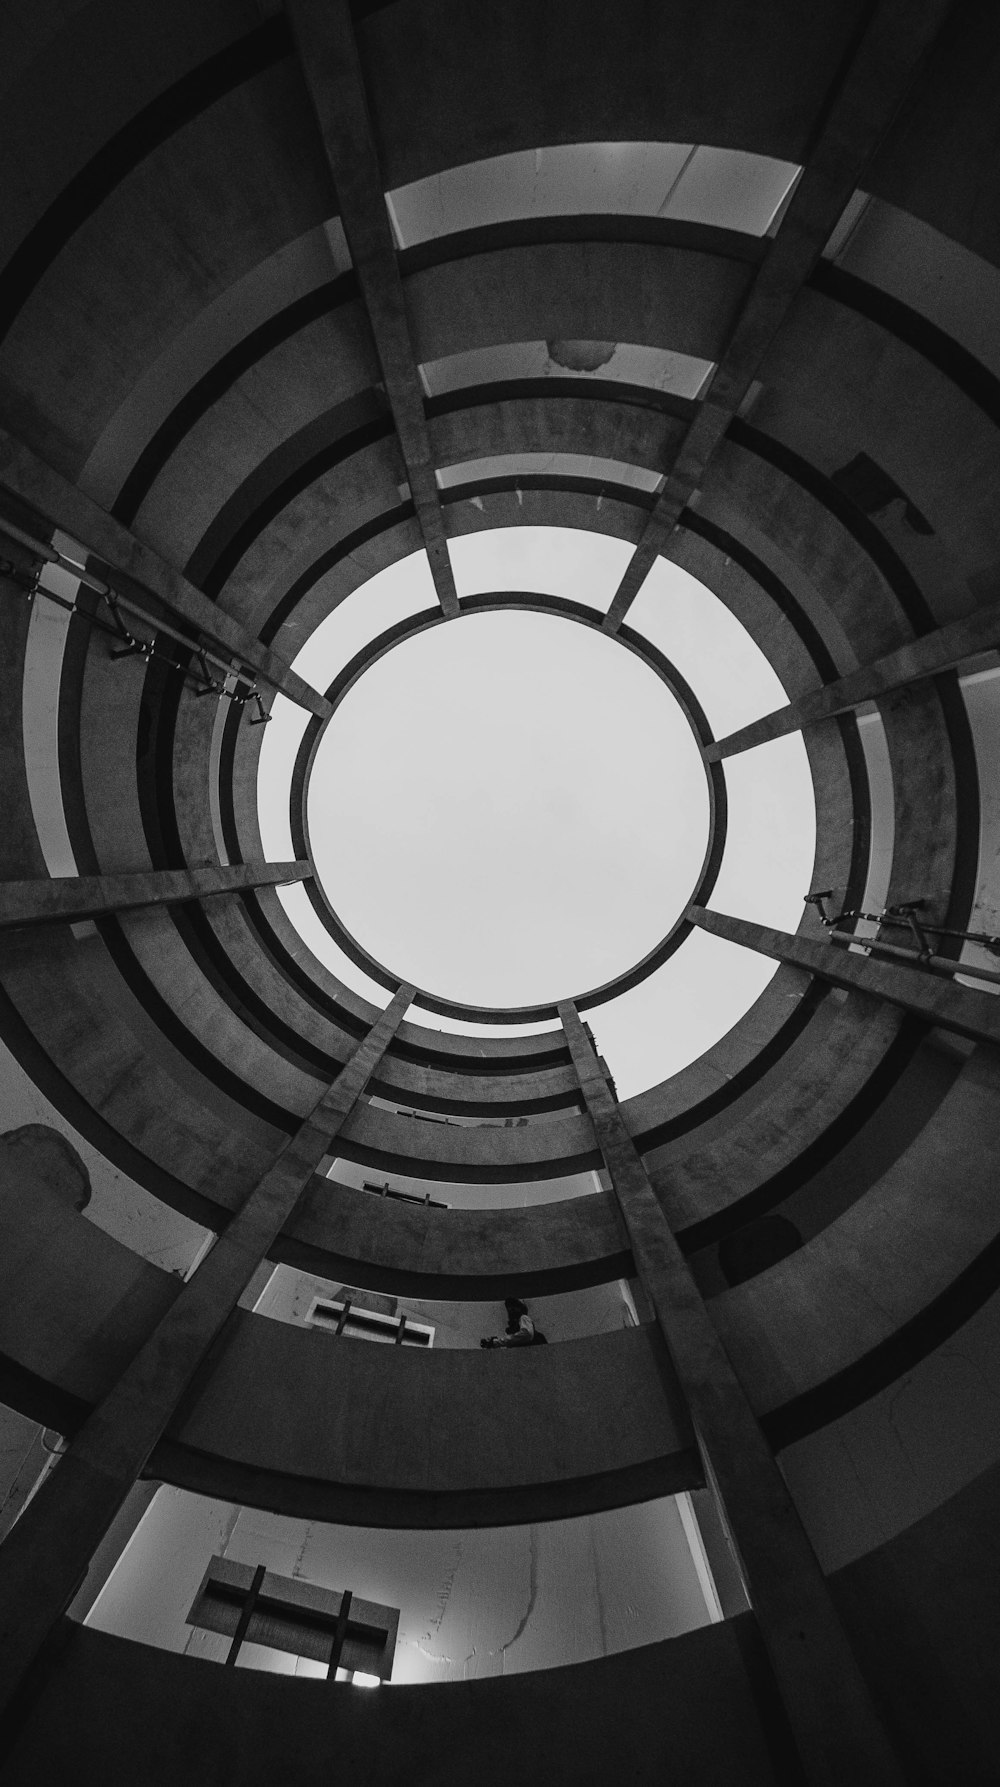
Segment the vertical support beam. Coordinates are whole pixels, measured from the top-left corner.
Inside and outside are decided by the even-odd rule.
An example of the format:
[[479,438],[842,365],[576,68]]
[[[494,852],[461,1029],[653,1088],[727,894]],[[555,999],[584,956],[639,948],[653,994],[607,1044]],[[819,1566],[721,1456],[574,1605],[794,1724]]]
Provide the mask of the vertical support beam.
[[194,1376],[284,1224],[379,1063],[413,997],[413,986],[403,985],[297,1132],[285,1145],[111,1391],[85,1422],[57,1467],[0,1549],[0,1713],[6,1710],[82,1581],[90,1558],[169,1423]]
[[459,612],[420,381],[365,90],[347,0],[288,0],[287,11],[337,193],[343,227],[369,318],[414,503],[441,608],[450,619]]
[[782,707],[703,749],[706,762],[719,761],[852,709],[869,700],[878,700],[891,692],[995,652],[1000,645],[1000,604],[994,603],[918,639]]
[[616,633],[658,555],[664,552],[686,504],[702,481],[711,458],[740,407],[771,343],[817,262],[952,7],[953,0],[877,0],[852,59],[828,99],[816,141],[787,210],[759,266],[722,358],[677,450],[662,489],[604,620],[605,630]]
[[57,528],[80,543],[89,568],[98,570],[106,583],[124,598],[140,598],[145,609],[151,599],[188,628],[219,647],[291,701],[326,720],[333,711],[331,704],[279,657],[156,553],[70,482],[9,433],[0,428],[0,519],[49,541]]
[[688,1403],[708,1483],[714,1486],[740,1559],[747,1588],[810,1787],[844,1787],[844,1782],[863,1781],[867,1787],[901,1787],[902,1775],[835,1610],[817,1560],[781,1474],[667,1222],[574,1003],[566,1001],[558,1009],[586,1105],[628,1230],[637,1270],[649,1298]]
[[[919,966],[914,956],[910,966],[854,951],[831,942],[790,934],[695,905],[689,908],[687,918],[702,929],[741,946],[801,968],[832,984],[849,990],[857,989],[897,1006],[928,1023],[977,1041],[1000,1045],[1000,1000],[994,994],[956,985],[950,975],[943,977]],[[874,949],[888,947],[878,939],[851,939]]]
[[261,887],[286,885],[310,878],[313,869],[307,860],[270,864],[234,864],[182,870],[146,871],[137,873],[0,882],[0,930],[59,922],[70,922],[159,905],[183,903]]

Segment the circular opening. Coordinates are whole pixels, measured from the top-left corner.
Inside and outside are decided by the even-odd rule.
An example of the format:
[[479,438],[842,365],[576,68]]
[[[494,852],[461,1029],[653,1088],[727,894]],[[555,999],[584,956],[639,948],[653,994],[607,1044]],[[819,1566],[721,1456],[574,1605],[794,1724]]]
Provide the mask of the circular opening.
[[537,613],[468,614],[417,634],[376,662],[346,695],[319,742],[306,795],[310,845],[318,878],[341,923],[379,963],[423,989],[457,1002],[506,1008],[545,1002],[601,985],[648,954],[682,914],[698,881],[708,842],[711,807],[700,753],[683,711],[659,677],[621,644],[586,626]]

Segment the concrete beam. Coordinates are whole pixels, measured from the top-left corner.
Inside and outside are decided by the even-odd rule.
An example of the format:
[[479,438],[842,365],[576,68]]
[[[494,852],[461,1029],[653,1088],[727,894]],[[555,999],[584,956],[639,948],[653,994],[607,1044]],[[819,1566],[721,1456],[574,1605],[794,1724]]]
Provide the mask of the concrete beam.
[[417,364],[384,193],[384,185],[347,0],[288,0],[287,10],[338,197],[341,219],[369,319],[414,503],[441,607],[447,618],[457,617],[459,610]]
[[706,761],[719,761],[779,737],[801,730],[804,726],[828,719],[914,682],[925,680],[1000,647],[1000,604],[991,604],[840,678],[767,715],[704,749]]
[[158,606],[253,671],[255,675],[298,705],[326,720],[333,711],[330,703],[284,662],[163,559],[82,492],[6,431],[0,429],[0,516],[22,529],[32,520],[46,543],[57,528],[81,544],[87,567],[124,597]]
[[693,1421],[707,1481],[714,1488],[743,1569],[744,1579],[800,1755],[804,1777],[814,1787],[842,1787],[845,1781],[901,1785],[902,1775],[829,1594],[822,1572],[781,1474],[658,1201],[575,1005],[568,1001],[559,1005],[560,1017],[590,1116],[619,1202],[639,1276],[648,1294]]
[[285,885],[306,879],[314,872],[308,860],[273,864],[245,864],[166,871],[0,882],[0,929],[88,919],[112,913],[165,904],[181,903],[266,886]]
[[958,1033],[973,1041],[1000,1044],[1000,997],[956,984],[950,976],[944,977],[922,968],[851,951],[835,943],[797,936],[693,905],[686,914],[691,921],[715,935],[803,969],[836,986],[863,991],[888,1002],[936,1026]]
[[0,1713],[8,1708],[84,1578],[89,1561],[228,1320],[379,1063],[412,1000],[414,988],[403,985],[336,1078],[251,1191],[243,1205],[111,1391],[83,1426],[0,1550]]
[[953,4],[953,0],[880,0],[851,60],[830,97],[815,144],[784,217],[756,273],[723,356],[676,453],[664,485],[605,619],[605,629],[616,633],[658,555],[662,554],[683,510],[702,481],[711,458],[740,407],[767,352],[879,146]]

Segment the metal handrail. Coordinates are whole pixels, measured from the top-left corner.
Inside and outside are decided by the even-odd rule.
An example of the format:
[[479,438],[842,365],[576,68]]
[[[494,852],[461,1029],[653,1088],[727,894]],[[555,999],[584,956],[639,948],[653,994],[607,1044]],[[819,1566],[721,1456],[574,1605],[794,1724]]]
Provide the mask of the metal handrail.
[[[845,909],[835,917],[827,913],[824,902],[831,898],[832,890],[823,890],[804,895],[805,903],[815,906],[821,923],[830,933],[830,941],[844,947],[860,948],[866,953],[879,953],[904,961],[909,965],[952,976],[963,975],[1000,986],[1000,972],[939,954],[929,941],[928,932],[937,937],[949,937],[980,945],[1000,958],[1000,937],[990,933],[964,930],[922,922],[917,915],[925,903],[921,900],[899,903],[876,913],[869,913],[855,908]],[[916,948],[906,948],[881,937],[867,938],[839,928],[846,921],[855,922],[862,921],[907,930],[914,936]]]
[[[201,666],[201,676],[170,661],[203,694],[225,695],[239,706],[255,701],[260,716],[250,724],[268,723],[271,716],[266,712],[253,672],[240,661],[227,660],[193,640],[164,619],[151,615],[140,605],[88,571],[84,565],[57,547],[40,542],[6,519],[0,525],[0,533],[26,549],[38,562],[30,574],[11,560],[0,557],[0,571],[26,590],[30,599],[39,595],[122,641],[122,649],[111,651],[114,658],[137,654],[149,659],[165,656],[156,650],[154,640],[142,640],[132,633],[121,618],[123,612],[151,629],[154,635],[163,633],[194,654]],[[40,573],[46,563],[58,565],[101,598],[110,612],[112,625],[41,584]],[[245,693],[227,690],[224,682],[234,676],[247,686]],[[221,684],[210,675],[209,664],[224,673]]]

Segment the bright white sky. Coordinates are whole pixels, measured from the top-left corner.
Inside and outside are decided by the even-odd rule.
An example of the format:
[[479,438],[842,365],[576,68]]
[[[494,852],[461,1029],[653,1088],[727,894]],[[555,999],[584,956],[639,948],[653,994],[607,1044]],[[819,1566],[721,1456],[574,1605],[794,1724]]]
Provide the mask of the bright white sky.
[[708,844],[709,800],[700,754],[681,709],[646,665],[614,641],[580,625],[537,613],[474,614],[414,637],[381,660],[352,688],[323,737],[310,783],[308,823],[317,871],[347,929],[392,970],[455,1001],[513,1007],[568,996],[613,979],[654,947],[688,903]]
[[[355,684],[325,731],[310,789],[309,822],[314,859],[328,896],[347,927],[391,972],[455,1001],[517,1005],[580,993],[631,966],[654,946],[689,900],[697,881],[707,836],[705,777],[687,723],[664,685],[630,651],[580,625],[540,614],[465,615],[396,646]],[[645,984],[587,1015],[624,1097],[696,1060],[748,1010],[775,970],[774,963],[697,931]],[[730,832],[712,906],[795,930],[810,882],[816,825],[804,747],[796,735],[726,762]],[[629,624],[669,656],[696,692],[718,737],[784,702],[783,689],[744,629],[712,594],[680,569],[660,559],[629,614]],[[525,528],[472,534],[449,542],[459,594],[537,588],[606,609],[632,549],[610,537],[558,529]],[[296,659],[295,668],[322,690],[361,647],[405,615],[435,605],[426,559],[422,552],[374,578],[333,611]],[[308,716],[279,697],[262,748],[259,790],[262,837],[270,861],[293,855],[288,822],[288,777]],[[335,948],[300,887],[279,895],[305,940],[335,975],[382,1006],[388,997]],[[499,1034],[412,1009],[410,1018],[436,1028]]]

